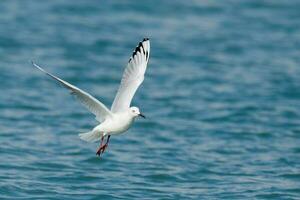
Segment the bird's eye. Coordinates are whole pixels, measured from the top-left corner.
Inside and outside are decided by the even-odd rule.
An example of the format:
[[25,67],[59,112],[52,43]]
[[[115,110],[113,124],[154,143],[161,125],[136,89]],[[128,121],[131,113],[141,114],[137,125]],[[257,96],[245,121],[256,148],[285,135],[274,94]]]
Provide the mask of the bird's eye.
[[135,113],[135,110],[133,110],[133,113]]

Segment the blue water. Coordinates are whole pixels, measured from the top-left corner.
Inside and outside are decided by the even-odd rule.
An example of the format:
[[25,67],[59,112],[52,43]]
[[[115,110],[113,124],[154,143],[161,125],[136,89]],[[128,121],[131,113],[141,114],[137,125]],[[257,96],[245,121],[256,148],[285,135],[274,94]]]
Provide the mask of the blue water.
[[[282,1],[263,0],[199,1],[162,0],[158,1],[103,1],[81,0],[71,1],[3,0],[0,5],[0,199],[199,199],[300,199],[300,2],[296,0]],[[138,119],[127,134],[112,137],[108,150],[100,160],[95,154],[98,143],[90,144],[80,140],[76,134],[90,130],[96,123],[93,115],[88,112],[63,89],[32,66],[30,60],[35,61],[49,71],[89,92],[109,106],[114,98],[123,70],[135,45],[145,36],[151,38],[151,55],[145,80],[134,99],[133,105],[138,106],[148,119]]]

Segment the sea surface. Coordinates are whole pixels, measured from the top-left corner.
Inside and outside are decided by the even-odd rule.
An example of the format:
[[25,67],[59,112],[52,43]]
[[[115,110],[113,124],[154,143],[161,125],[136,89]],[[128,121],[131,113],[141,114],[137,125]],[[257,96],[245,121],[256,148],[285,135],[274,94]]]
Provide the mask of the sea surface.
[[[54,199],[79,200],[102,199],[288,199],[300,199],[300,1],[250,0],[207,1],[187,0],[122,1],[78,0],[74,1],[2,0],[0,7],[0,199]],[[78,133],[91,130],[97,123],[93,116],[65,90],[31,65],[31,59],[54,74],[87,91],[110,107],[119,84],[125,66],[134,48],[145,37],[149,37],[151,42],[150,60],[144,82],[136,94],[132,104],[139,107],[148,119],[137,119],[133,127],[124,135],[112,136],[108,149],[100,159],[95,154],[99,143],[87,143],[79,139]]]

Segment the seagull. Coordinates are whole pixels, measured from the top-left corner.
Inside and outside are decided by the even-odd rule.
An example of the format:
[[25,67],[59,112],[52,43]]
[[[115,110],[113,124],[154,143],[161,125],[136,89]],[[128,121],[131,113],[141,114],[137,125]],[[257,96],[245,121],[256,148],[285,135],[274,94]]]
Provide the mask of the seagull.
[[[80,133],[79,136],[82,140],[89,142],[94,142],[101,139],[100,145],[95,154],[100,157],[108,146],[109,140],[111,135],[117,135],[126,132],[132,125],[135,120],[138,116],[145,118],[145,117],[140,111],[138,107],[130,107],[132,99],[136,91],[143,81],[150,54],[150,42],[148,38],[144,38],[136,47],[132,54],[124,71],[118,91],[112,104],[111,109],[107,108],[104,104],[88,93],[69,83],[48,72],[33,62],[32,63],[35,67],[55,80],[67,89],[92,113],[97,117],[95,117],[99,124],[90,131],[85,133]],[[106,143],[103,142],[107,135]]]

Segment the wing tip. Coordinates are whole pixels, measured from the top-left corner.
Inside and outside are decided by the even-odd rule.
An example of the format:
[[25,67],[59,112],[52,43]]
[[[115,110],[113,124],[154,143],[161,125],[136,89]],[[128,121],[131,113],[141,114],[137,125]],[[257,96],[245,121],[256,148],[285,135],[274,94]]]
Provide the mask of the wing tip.
[[31,64],[35,67],[41,71],[46,73],[46,71],[39,66],[32,60],[31,59]]
[[37,67],[37,64],[32,60],[30,61],[33,66],[36,67]]
[[142,41],[140,41],[134,50],[131,57],[130,58],[128,62],[129,62],[134,58],[138,51],[139,52],[141,53],[141,48],[146,57],[147,60],[148,58],[149,53],[148,52],[144,47],[143,43],[146,42],[150,41],[151,40],[147,37],[144,37]]

